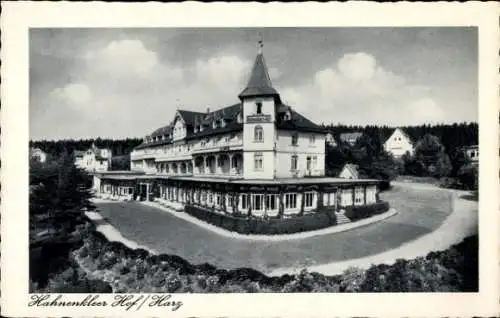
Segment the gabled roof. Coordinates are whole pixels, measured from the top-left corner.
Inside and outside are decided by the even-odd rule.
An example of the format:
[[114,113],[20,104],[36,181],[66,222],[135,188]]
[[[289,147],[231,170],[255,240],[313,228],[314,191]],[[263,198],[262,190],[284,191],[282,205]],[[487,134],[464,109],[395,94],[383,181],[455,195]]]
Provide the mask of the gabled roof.
[[384,142],[382,143],[385,143],[393,136],[395,132],[399,130],[404,137],[407,138],[412,144],[414,141],[414,140],[403,128],[397,127],[387,136],[385,136],[384,140],[383,138]]
[[187,125],[193,127],[195,123],[195,120],[197,116],[203,116],[207,114],[205,113],[192,111],[184,110],[178,110],[178,112],[181,116]]
[[259,53],[256,58],[252,69],[248,83],[245,89],[239,94],[239,98],[241,99],[245,97],[270,96],[274,96],[279,98],[278,92],[273,88],[269,74],[268,70],[263,54]]
[[289,106],[283,104],[278,107],[278,113],[283,112],[290,111],[291,116],[291,120],[278,120],[276,125],[278,129],[291,130],[303,131],[310,132],[319,132],[323,133],[326,131],[322,127],[314,123],[299,113],[294,110]]
[[171,125],[166,125],[154,131],[151,135],[151,137],[154,137],[164,135],[170,133],[172,129]]
[[44,151],[39,148],[30,148],[30,154],[39,153],[45,153]]
[[360,175],[358,170],[358,166],[353,164],[348,163],[346,164],[345,164],[342,170],[346,170],[357,179]]

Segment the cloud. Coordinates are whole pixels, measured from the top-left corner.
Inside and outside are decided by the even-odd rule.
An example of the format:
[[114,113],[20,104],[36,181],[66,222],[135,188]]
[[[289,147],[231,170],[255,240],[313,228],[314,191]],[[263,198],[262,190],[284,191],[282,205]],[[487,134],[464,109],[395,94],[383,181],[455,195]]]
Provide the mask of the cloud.
[[430,121],[437,122],[441,121],[445,115],[443,110],[431,96],[426,95],[428,91],[425,87],[409,84],[405,78],[381,66],[373,56],[365,52],[347,53],[326,67],[315,73],[312,81],[306,79],[298,86],[285,88],[282,92],[282,98],[316,122],[355,124],[359,125],[372,124],[402,125],[407,124],[418,124]]
[[158,58],[156,53],[145,48],[144,44],[139,40],[127,40],[111,41],[105,47],[89,51],[83,56],[88,64],[95,72],[110,73],[120,76],[132,75],[145,76],[149,75],[159,63]]
[[375,58],[372,56],[363,52],[356,53],[346,54],[338,61],[338,69],[344,77],[350,80],[355,81],[364,81],[372,79],[375,74],[377,65]]
[[68,104],[73,105],[84,105],[90,102],[92,98],[92,93],[87,85],[80,83],[70,83],[62,87],[54,89],[50,94],[57,99],[59,99]]
[[[81,58],[73,71],[72,78],[77,78],[79,84],[73,83],[54,89],[51,95],[55,103],[62,107],[71,106],[78,106],[82,123],[71,131],[81,131],[81,136],[89,136],[90,133],[96,136],[106,136],[112,134],[118,136],[142,136],[167,123],[172,119],[174,110],[179,107],[199,111],[205,111],[207,107],[215,109],[230,105],[237,101],[237,95],[243,86],[251,66],[251,62],[236,55],[219,52],[206,58],[200,58],[182,65],[174,65],[165,60],[160,60],[154,49],[148,49],[140,40],[122,40],[104,43],[102,47],[90,49],[82,53]],[[106,118],[106,124],[103,124],[102,118]],[[113,126],[113,132],[108,128]],[[93,127],[91,131],[87,127]]]
[[[180,65],[175,65],[164,59],[160,59],[156,48],[147,48],[139,39],[104,42],[101,47],[88,49],[80,54],[84,58],[76,59],[71,82],[52,91],[53,102],[61,108],[69,106],[78,112],[81,120],[72,126],[73,137],[86,136],[142,136],[171,121],[176,107],[203,112],[206,108],[217,109],[237,102],[237,96],[246,84],[253,61],[242,58],[236,54],[219,51],[210,56],[189,61]],[[284,101],[315,122],[357,124],[381,124],[398,125],[428,121],[440,121],[444,114],[439,105],[423,88],[408,84],[405,78],[379,65],[375,57],[365,52],[348,53],[318,71],[311,77],[303,78],[301,83],[278,88]],[[284,74],[278,68],[270,68],[271,77],[274,81]]]

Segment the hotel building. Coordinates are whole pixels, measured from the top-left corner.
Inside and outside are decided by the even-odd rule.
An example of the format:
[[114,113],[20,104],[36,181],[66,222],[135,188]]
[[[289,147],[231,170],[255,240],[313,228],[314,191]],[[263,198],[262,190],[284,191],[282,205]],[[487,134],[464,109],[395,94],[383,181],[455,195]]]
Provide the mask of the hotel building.
[[239,102],[213,111],[199,112],[177,109],[171,123],[152,132],[131,154],[131,171],[94,173],[94,190],[101,196],[155,201],[180,211],[188,206],[214,213],[259,217],[284,218],[315,212],[325,208],[339,211],[346,207],[368,205],[378,202],[378,180],[351,180],[325,177],[325,139],[328,132],[282,102],[280,95],[271,82],[264,57],[261,50],[255,59],[247,85],[238,96]]

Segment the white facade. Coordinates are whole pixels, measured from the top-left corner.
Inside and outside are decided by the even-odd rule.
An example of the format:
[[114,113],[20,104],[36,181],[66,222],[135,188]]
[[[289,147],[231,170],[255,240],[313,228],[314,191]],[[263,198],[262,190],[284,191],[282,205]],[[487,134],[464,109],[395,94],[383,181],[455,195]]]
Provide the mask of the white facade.
[[407,152],[411,155],[413,154],[414,148],[412,143],[409,137],[398,127],[384,144],[384,148],[387,152],[392,154],[395,157],[399,157],[403,156]]
[[106,171],[110,170],[111,165],[112,151],[109,149],[99,149],[93,145],[92,147],[87,150],[83,152],[77,152],[75,155],[75,165],[79,168],[83,169],[90,172],[99,172]]
[[476,144],[476,146],[470,146],[465,148],[465,153],[469,160],[473,162],[474,163],[479,161],[479,148]]

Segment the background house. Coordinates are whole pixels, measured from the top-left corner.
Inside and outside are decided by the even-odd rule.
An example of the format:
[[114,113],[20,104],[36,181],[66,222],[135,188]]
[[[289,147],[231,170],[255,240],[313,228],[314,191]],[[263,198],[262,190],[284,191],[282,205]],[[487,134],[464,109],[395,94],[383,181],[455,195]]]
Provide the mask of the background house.
[[404,129],[396,128],[390,137],[385,141],[384,145],[384,149],[395,157],[398,158],[403,156],[407,152],[412,156],[414,151],[414,146],[412,141],[408,134],[404,132]]
[[46,162],[47,158],[47,154],[45,152],[38,148],[30,148],[30,159],[36,160],[42,163]]
[[90,172],[95,171],[108,171],[111,167],[111,163],[112,153],[111,149],[101,148],[103,149],[97,148],[93,143],[92,147],[85,151],[74,151],[75,165],[80,168]]
[[347,179],[358,179],[361,177],[360,176],[357,165],[351,164],[347,163],[349,164],[345,164],[339,175],[340,178]]
[[336,147],[337,145],[337,143],[332,133],[330,132],[328,132],[325,137],[325,140],[326,144],[332,147]]
[[467,146],[463,148],[463,150],[468,159],[473,163],[478,163],[479,159],[479,149],[478,145],[470,145],[472,146]]
[[351,146],[354,146],[358,140],[363,134],[362,132],[351,132],[349,133],[341,133],[339,136],[340,141],[343,143],[345,143]]

